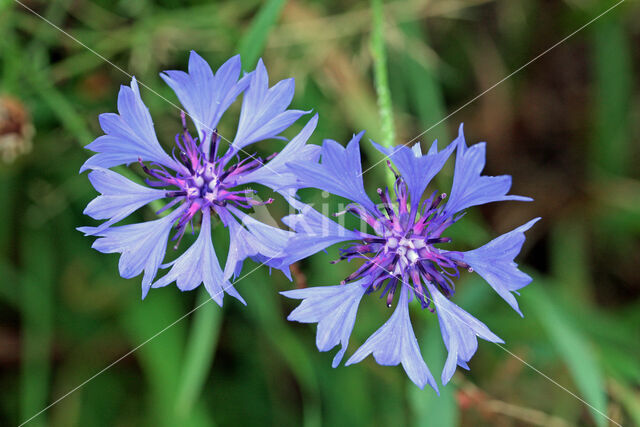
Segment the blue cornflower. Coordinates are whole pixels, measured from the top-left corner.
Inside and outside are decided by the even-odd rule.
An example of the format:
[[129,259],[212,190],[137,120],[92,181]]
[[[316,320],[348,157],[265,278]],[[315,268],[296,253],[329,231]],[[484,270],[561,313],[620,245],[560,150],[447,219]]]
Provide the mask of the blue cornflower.
[[[437,385],[422,357],[410,320],[408,304],[415,298],[422,308],[437,313],[442,336],[448,355],[441,377],[443,385],[450,380],[457,366],[468,369],[467,364],[477,349],[477,337],[493,342],[504,342],[485,325],[450,300],[455,291],[454,280],[458,278],[461,270],[478,273],[522,316],[513,294],[530,282],[531,278],[519,270],[514,260],[524,242],[524,234],[539,218],[532,220],[477,249],[465,252],[445,250],[441,246],[452,241],[443,235],[444,231],[461,218],[466,208],[491,202],[507,200],[532,201],[527,197],[507,195],[511,185],[511,176],[490,177],[480,175],[485,163],[485,143],[480,143],[467,148],[461,125],[457,139],[440,152],[435,141],[427,154],[422,154],[419,145],[387,148],[374,144],[377,149],[390,158],[397,170],[388,162],[395,175],[395,204],[388,189],[378,189],[381,205],[374,204],[364,191],[359,149],[362,133],[355,135],[346,148],[334,141],[328,140],[322,145],[321,162],[302,164],[296,161],[289,165],[298,176],[301,187],[315,187],[351,200],[345,211],[361,219],[371,231],[348,230],[301,202],[292,203],[300,212],[283,219],[291,228],[299,232],[291,246],[299,249],[289,260],[301,255],[307,255],[339,242],[356,241],[341,251],[340,260],[363,259],[363,264],[338,285],[282,291],[286,297],[303,300],[289,316],[288,320],[317,324],[317,346],[320,351],[328,351],[340,343],[342,347],[333,360],[333,367],[337,367],[346,351],[360,302],[364,295],[378,293],[390,308],[397,293],[397,305],[389,319],[347,360],[346,365],[356,364],[371,354],[380,365],[402,365],[410,379],[422,389],[428,382],[437,392]],[[422,202],[422,196],[431,180],[442,168],[455,149],[457,153],[451,196],[434,192]]]
[[[197,137],[189,133],[183,112],[181,132],[176,135],[173,155],[168,155],[159,145],[149,111],[142,101],[136,79],[132,79],[130,87],[122,86],[118,96],[118,114],[109,113],[100,115],[100,124],[105,133],[86,147],[97,153],[87,160],[80,172],[90,168],[89,179],[100,195],[89,203],[84,213],[95,219],[108,220],[96,227],[80,227],[85,234],[99,237],[92,246],[100,252],[121,254],[119,268],[122,277],[131,278],[144,272],[142,283],[143,299],[151,287],[165,286],[175,281],[180,290],[192,290],[202,283],[215,301],[221,306],[224,291],[245,303],[228,280],[239,275],[244,260],[248,257],[281,270],[289,277],[289,264],[284,263],[286,243],[294,233],[261,223],[242,210],[273,201],[257,201],[254,190],[237,188],[249,184],[261,184],[277,191],[284,186],[295,187],[296,179],[285,165],[289,161],[316,160],[320,147],[305,144],[317,125],[317,116],[313,117],[296,137],[291,140],[280,153],[274,153],[264,161],[255,155],[244,156],[247,145],[276,137],[307,112],[287,109],[294,94],[294,79],[286,79],[269,88],[267,71],[261,59],[255,71],[241,77],[240,56],[232,57],[214,73],[206,62],[194,52],[190,52],[189,72],[167,71],[160,75],[174,91],[196,127]],[[190,224],[194,231],[194,221],[202,223],[195,242],[173,262],[162,266],[170,230],[175,227],[175,249]],[[236,133],[232,143],[222,142],[216,128],[224,112],[243,93],[243,99]],[[157,199],[166,199],[168,203],[158,212],[171,211],[163,217],[147,222],[118,226],[114,225],[141,207]],[[230,244],[224,271],[221,267],[212,243],[212,216],[217,216],[230,233]],[[108,168],[138,162],[148,177],[145,186],[133,182]],[[171,267],[163,277],[155,280],[159,268]],[[289,197],[291,193],[282,191],[283,196]]]

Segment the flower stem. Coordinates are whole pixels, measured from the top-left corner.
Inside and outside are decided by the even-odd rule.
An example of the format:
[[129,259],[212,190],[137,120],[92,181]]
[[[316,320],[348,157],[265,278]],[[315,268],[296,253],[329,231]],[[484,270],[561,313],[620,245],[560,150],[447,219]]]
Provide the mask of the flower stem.
[[[372,16],[372,26],[371,51],[374,67],[374,77],[383,138],[381,145],[388,147],[393,147],[395,140],[395,132],[387,70],[387,64],[384,37],[384,25],[382,0],[371,0]],[[388,172],[388,181],[391,186],[393,180],[391,174]]]

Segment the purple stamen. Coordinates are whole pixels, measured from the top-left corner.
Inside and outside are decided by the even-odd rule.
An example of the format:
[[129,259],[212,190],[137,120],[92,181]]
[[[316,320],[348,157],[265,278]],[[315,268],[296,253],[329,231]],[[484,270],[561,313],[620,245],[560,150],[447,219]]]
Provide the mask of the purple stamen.
[[180,216],[176,225],[176,233],[173,239],[177,248],[189,224],[193,228],[194,216],[201,211],[207,215],[211,212],[216,212],[215,207],[222,208],[228,204],[247,209],[272,203],[273,199],[269,198],[265,201],[253,200],[255,191],[250,189],[240,190],[232,190],[239,177],[262,166],[264,162],[258,157],[253,155],[241,160],[224,170],[227,161],[234,157],[239,157],[230,149],[220,158],[216,157],[221,139],[216,130],[212,131],[211,147],[208,153],[203,152],[203,141],[207,140],[204,133],[200,142],[189,133],[184,112],[181,112],[182,133],[176,135],[175,142],[179,154],[172,156],[183,168],[172,175],[164,166],[154,163],[147,165],[138,159],[143,170],[149,178],[144,179],[149,186],[166,188],[166,197],[173,199],[157,213],[161,213],[179,203],[186,207]]
[[[440,236],[446,228],[457,221],[461,216],[454,217],[443,211],[442,202],[446,197],[445,193],[434,192],[431,197],[414,207],[409,203],[407,184],[388,163],[396,178],[394,185],[397,206],[392,205],[388,188],[376,189],[381,201],[382,209],[372,213],[357,204],[350,204],[340,215],[348,212],[366,221],[377,232],[377,236],[361,233],[362,242],[341,250],[341,257],[331,263],[336,263],[342,260],[364,259],[365,263],[341,282],[342,284],[367,277],[367,293],[376,292],[386,283],[380,297],[386,296],[386,303],[390,307],[398,286],[405,284],[411,287],[422,307],[434,311],[425,283],[430,283],[436,286],[445,296],[450,297],[456,292],[451,277],[460,277],[459,269],[463,268],[472,271],[469,265],[459,259],[462,253],[439,250],[433,245],[449,243],[453,239]],[[400,277],[411,278],[411,284],[403,282]]]

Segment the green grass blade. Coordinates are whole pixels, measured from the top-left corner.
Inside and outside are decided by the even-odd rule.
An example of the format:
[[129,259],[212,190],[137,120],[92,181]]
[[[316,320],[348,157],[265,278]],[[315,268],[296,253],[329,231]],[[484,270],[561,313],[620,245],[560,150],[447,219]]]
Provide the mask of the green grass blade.
[[630,133],[630,102],[633,91],[633,71],[631,57],[631,52],[625,28],[620,22],[621,16],[615,12],[593,23],[593,36],[595,83],[595,92],[593,96],[595,107],[595,129],[591,152],[592,156],[592,164],[596,171],[622,175],[629,171],[632,148],[632,139]]
[[152,417],[149,421],[161,425],[175,425],[175,416],[173,411],[179,376],[181,372],[181,360],[187,322],[180,322],[157,334],[182,316],[182,311],[173,289],[159,289],[151,292],[143,302],[137,301],[132,301],[128,311],[123,313],[123,325],[130,339],[132,348],[144,343],[134,354],[139,361],[149,386],[149,400]]
[[[50,237],[44,234],[43,230],[23,231],[23,274],[21,283],[22,343],[22,349],[20,395],[21,399],[20,412],[20,422],[26,421],[40,411],[46,406],[49,394],[50,367],[53,317],[53,252]],[[30,422],[31,426],[46,425],[46,414],[41,414]]]
[[[403,67],[405,87],[412,105],[414,106],[422,127],[426,129],[446,116],[445,103],[435,65],[431,64],[425,65],[413,58],[407,48],[403,55]],[[429,144],[433,139],[438,139],[441,146],[449,142],[450,135],[446,126],[442,123],[421,137]],[[427,43],[426,35],[415,21],[402,24],[400,28],[407,37]]]
[[[409,403],[413,414],[414,425],[418,427],[436,426],[447,427],[453,427],[459,424],[459,416],[457,404],[455,397],[455,386],[450,383],[445,386],[439,386],[440,396],[427,385],[423,391],[416,387],[413,383],[409,383]],[[429,319],[424,318],[426,325],[420,344],[425,353],[425,360],[432,374],[438,383],[447,356],[438,326],[431,320],[435,320],[432,315]]]
[[[211,367],[217,343],[223,316],[222,308],[213,302],[208,302],[195,312],[183,360],[183,367],[176,399],[176,412],[179,419],[184,419],[191,410],[200,395]],[[208,293],[203,287],[200,291],[196,307],[212,299]]]
[[254,19],[249,29],[239,42],[238,49],[242,59],[244,69],[251,69],[256,63],[265,46],[268,35],[270,31],[276,23],[287,0],[268,0],[262,7]]
[[581,332],[566,318],[561,309],[547,294],[542,288],[544,281],[536,280],[537,286],[529,286],[525,295],[530,301],[529,306],[533,309],[555,348],[563,359],[583,399],[591,405],[589,409],[592,414],[594,420],[599,427],[607,426],[607,418],[601,414],[607,414],[607,405],[604,378],[600,365],[597,360],[591,345]]
[[319,385],[315,369],[307,349],[301,341],[297,339],[289,325],[283,319],[278,302],[279,297],[273,289],[264,285],[270,281],[270,276],[262,269],[252,274],[251,281],[254,285],[252,289],[253,301],[246,300],[253,309],[246,312],[254,318],[255,324],[262,329],[261,333],[269,340],[275,351],[279,352],[291,370],[302,390],[303,406],[303,424],[308,427],[322,426],[319,397]]

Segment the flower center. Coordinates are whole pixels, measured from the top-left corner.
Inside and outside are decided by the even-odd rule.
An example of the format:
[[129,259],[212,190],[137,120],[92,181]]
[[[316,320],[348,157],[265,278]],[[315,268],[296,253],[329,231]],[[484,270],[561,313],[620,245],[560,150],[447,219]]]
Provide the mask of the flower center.
[[448,297],[452,296],[455,290],[452,278],[459,277],[459,268],[472,269],[465,263],[451,257],[452,253],[459,256],[461,254],[436,248],[435,244],[448,243],[452,240],[447,237],[441,237],[444,230],[458,219],[447,215],[440,206],[446,195],[435,193],[420,206],[412,209],[406,197],[406,186],[401,177],[397,177],[395,192],[397,196],[395,207],[391,205],[388,189],[378,191],[382,204],[382,209],[375,208],[377,212],[370,212],[357,205],[349,205],[346,211],[360,217],[374,229],[377,235],[361,233],[362,242],[341,250],[340,260],[357,258],[366,260],[361,267],[343,280],[342,284],[361,278],[366,278],[367,294],[382,289],[380,297],[387,296],[386,302],[390,308],[397,286],[404,284],[411,287],[424,308],[432,309],[424,283],[429,282],[435,285]]
[[250,189],[232,191],[241,175],[246,174],[262,166],[264,161],[259,157],[252,155],[238,161],[225,169],[231,158],[238,157],[233,150],[229,150],[219,158],[217,154],[221,137],[216,130],[213,131],[209,150],[205,151],[204,143],[191,136],[187,129],[185,115],[181,114],[183,129],[182,135],[178,134],[175,139],[176,145],[179,151],[178,156],[174,153],[173,157],[183,168],[173,175],[161,165],[153,163],[151,168],[145,165],[138,159],[145,173],[151,177],[145,180],[148,185],[155,187],[174,187],[175,189],[167,189],[166,197],[174,199],[158,212],[159,213],[179,203],[187,205],[176,226],[177,232],[173,239],[178,239],[177,247],[181,238],[189,224],[198,211],[210,211],[214,212],[218,209],[223,209],[229,204],[247,209],[260,205],[271,203],[273,199],[262,201],[254,200],[255,191]]

